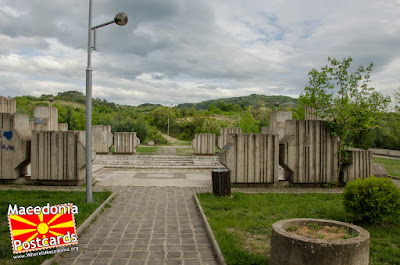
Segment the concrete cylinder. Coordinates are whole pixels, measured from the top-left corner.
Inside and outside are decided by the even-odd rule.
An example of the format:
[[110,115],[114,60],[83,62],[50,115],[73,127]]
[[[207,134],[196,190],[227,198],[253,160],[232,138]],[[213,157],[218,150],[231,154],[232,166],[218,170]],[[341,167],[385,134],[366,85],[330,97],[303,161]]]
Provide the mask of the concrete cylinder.
[[[290,219],[278,221],[272,225],[271,244],[271,254],[270,265],[308,265],[312,264],[335,265],[368,265],[369,261],[369,253],[370,235],[365,229],[351,224],[329,220],[300,218],[302,219]],[[295,234],[286,230],[290,227],[306,225],[312,222],[322,226],[344,227],[349,232],[354,233],[358,233],[358,236],[349,239],[331,240],[317,239],[309,238]]]

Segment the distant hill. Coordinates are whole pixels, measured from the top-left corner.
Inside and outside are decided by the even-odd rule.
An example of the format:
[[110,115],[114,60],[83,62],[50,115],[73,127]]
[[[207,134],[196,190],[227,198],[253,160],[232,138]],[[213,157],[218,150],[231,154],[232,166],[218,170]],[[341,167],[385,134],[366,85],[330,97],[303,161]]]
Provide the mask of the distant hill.
[[247,96],[227,98],[211,100],[204,101],[197,103],[185,103],[177,105],[180,108],[190,108],[194,107],[197,111],[206,109],[212,104],[217,105],[222,102],[228,104],[232,103],[237,105],[246,107],[261,101],[265,103],[266,107],[275,108],[275,103],[279,101],[279,106],[283,108],[287,108],[292,107],[297,104],[298,99],[292,98],[288,96],[270,96],[264,95],[252,94]]

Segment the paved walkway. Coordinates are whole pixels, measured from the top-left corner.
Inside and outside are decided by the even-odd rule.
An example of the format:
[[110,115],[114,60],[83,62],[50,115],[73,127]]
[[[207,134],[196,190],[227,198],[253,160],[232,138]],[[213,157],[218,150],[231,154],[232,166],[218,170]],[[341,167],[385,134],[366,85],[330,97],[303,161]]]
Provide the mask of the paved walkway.
[[118,195],[111,204],[87,230],[83,235],[79,235],[79,251],[64,253],[62,258],[57,262],[61,264],[135,264],[146,265],[169,264],[217,264],[215,259],[202,222],[194,201],[192,188],[166,187],[123,187],[118,190]]

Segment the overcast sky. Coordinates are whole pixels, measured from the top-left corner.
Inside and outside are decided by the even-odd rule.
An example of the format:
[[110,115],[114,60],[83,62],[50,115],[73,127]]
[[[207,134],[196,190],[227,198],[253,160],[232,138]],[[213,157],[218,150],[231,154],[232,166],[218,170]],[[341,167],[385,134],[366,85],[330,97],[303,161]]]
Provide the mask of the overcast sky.
[[[125,12],[130,19],[126,26],[109,25],[97,31],[97,50],[92,54],[93,77],[93,96],[121,104],[136,105],[149,102],[166,105],[220,98],[255,94],[299,96],[308,80],[308,72],[313,68],[319,69],[328,63],[328,56],[340,59],[351,56],[355,65],[374,63],[371,86],[386,95],[391,95],[394,89],[400,87],[400,0],[339,0],[335,1],[315,0],[260,0],[93,0],[93,26],[112,20],[117,12]],[[0,0],[0,95],[7,96],[54,94],[75,89],[85,93],[85,71],[87,64],[88,12],[89,0]]]

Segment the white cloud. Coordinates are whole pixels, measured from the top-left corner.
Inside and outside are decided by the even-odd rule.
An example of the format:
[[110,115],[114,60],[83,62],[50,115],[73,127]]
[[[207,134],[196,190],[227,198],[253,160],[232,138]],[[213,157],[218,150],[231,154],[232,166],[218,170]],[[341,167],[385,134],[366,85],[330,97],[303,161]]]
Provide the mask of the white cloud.
[[[248,95],[252,93],[299,96],[308,80],[307,73],[313,68],[319,69],[327,63],[328,55],[339,59],[349,56],[353,57],[355,65],[375,63],[371,85],[389,96],[393,89],[399,87],[400,53],[398,46],[400,39],[400,3],[395,1],[379,1],[365,0],[332,2],[312,0],[305,1],[281,0],[266,1],[262,0],[247,1],[231,0],[212,1],[190,0],[120,0],[110,1],[100,0],[94,2],[94,25],[111,20],[116,13],[122,11],[128,14],[129,22],[124,28],[112,25],[98,30],[97,51],[93,53],[93,96],[124,104],[136,105],[146,102],[168,104],[199,101],[216,98]],[[87,55],[87,26],[88,2],[75,0],[65,1],[0,0],[0,94],[5,96],[34,95],[53,93],[70,90],[85,91],[85,74]]]

